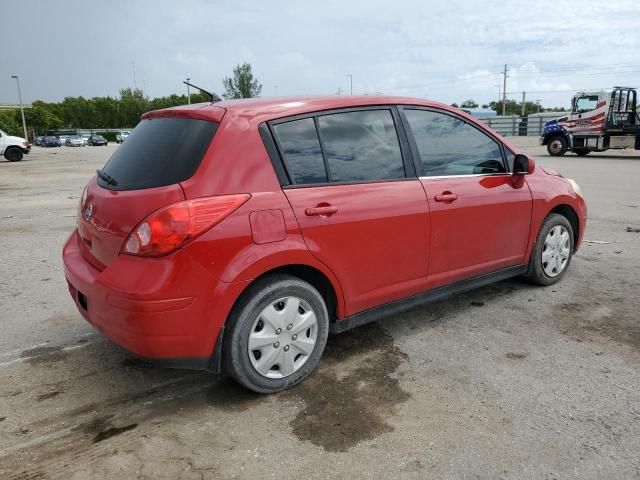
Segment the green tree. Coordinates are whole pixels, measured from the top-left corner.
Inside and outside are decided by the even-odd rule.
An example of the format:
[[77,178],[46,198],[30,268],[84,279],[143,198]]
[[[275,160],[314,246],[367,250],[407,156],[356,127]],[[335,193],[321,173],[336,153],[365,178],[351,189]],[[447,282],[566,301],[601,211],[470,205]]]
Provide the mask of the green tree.
[[461,104],[460,108],[465,108],[469,109],[474,108],[478,108],[479,104],[474,101],[475,100],[469,99],[467,100],[466,100]]
[[40,101],[34,101],[32,104],[32,108],[25,109],[25,120],[30,132],[33,130],[37,133],[44,134],[48,130],[63,127],[63,120],[55,114],[49,106],[50,104]]
[[233,71],[233,78],[224,77],[223,82],[225,90],[223,97],[226,99],[230,99],[249,98],[259,96],[261,92],[262,86],[253,76],[251,66],[248,62],[241,65],[237,65]]
[[[183,94],[179,95],[175,94],[164,97],[150,99],[139,89],[126,88],[121,90],[118,98],[108,97],[94,97],[90,99],[82,97],[67,97],[62,102],[54,103],[49,103],[37,100],[32,103],[32,108],[25,108],[25,118],[28,130],[44,135],[48,130],[53,130],[61,128],[76,128],[99,129],[132,127],[138,124],[141,114],[151,110],[188,104],[187,95]],[[0,111],[0,128],[13,135],[23,135],[19,110]],[[210,102],[209,96],[195,91],[191,96],[191,103]],[[214,101],[221,98],[214,94]]]
[[62,120],[65,128],[90,128],[96,115],[94,105],[90,100],[81,96],[79,97],[66,97],[62,103]]
[[19,110],[15,110],[0,110],[0,128],[8,134],[21,137],[25,135],[22,128],[21,120],[18,120],[19,115]]
[[[514,100],[506,100],[505,105],[505,115],[522,115],[522,103]],[[528,101],[530,102],[525,102],[525,114],[527,115],[535,113],[544,111],[544,109],[541,105],[539,108],[537,103]],[[493,101],[489,105],[498,115],[502,115],[502,101],[497,102]]]
[[149,101],[141,89],[135,89],[128,88],[120,90],[119,109],[119,121],[118,125],[124,127],[133,127],[138,123],[142,114],[149,110]]

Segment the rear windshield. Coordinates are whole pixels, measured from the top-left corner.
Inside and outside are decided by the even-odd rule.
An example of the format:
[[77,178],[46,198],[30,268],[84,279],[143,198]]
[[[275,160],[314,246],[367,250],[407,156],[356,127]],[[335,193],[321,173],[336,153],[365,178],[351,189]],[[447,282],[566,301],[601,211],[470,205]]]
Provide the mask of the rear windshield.
[[116,185],[107,184],[104,180],[98,179],[99,186],[113,190],[130,190],[151,188],[175,184],[188,179],[194,174],[200,164],[217,128],[217,123],[196,119],[174,118],[156,118],[141,121],[135,129],[130,133],[126,142],[120,145],[102,170],[116,181]]

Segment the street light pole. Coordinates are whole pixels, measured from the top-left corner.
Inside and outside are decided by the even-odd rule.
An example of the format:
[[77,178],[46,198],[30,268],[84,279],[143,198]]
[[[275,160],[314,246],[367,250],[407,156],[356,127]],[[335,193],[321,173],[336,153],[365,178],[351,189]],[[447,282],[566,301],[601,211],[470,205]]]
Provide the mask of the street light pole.
[[350,78],[350,94],[352,97],[353,93],[353,76],[354,75],[350,74],[345,75]]
[[23,128],[24,133],[24,137],[28,142],[28,138],[26,124],[22,99],[19,78],[17,75],[13,75],[10,77],[16,79],[19,99]]
[[[192,103],[190,101],[190,87],[188,83],[187,86],[188,102],[188,104]],[[186,81],[189,82],[190,82],[190,78],[186,78]]]

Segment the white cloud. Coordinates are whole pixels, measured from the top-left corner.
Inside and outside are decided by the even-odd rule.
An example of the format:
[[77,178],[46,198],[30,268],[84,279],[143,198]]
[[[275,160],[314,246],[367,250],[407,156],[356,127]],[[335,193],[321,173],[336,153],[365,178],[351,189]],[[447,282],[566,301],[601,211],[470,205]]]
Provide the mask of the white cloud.
[[[135,61],[138,84],[148,86],[150,96],[164,95],[180,91],[185,76],[220,93],[223,77],[230,75],[235,64],[250,61],[266,95],[271,94],[277,84],[279,94],[334,93],[349,86],[348,74],[353,74],[354,93],[373,92],[427,97],[450,103],[471,97],[482,103],[496,98],[504,63],[510,67],[507,91],[546,91],[579,89],[624,83],[638,86],[640,63],[635,50],[640,43],[640,1],[620,0],[609,6],[600,1],[560,2],[553,0],[495,2],[451,0],[444,3],[409,0],[400,3],[381,0],[307,2],[291,0],[272,2],[246,2],[194,0],[177,4],[168,0],[113,1],[107,6],[67,0],[59,8],[44,10],[36,0],[8,0],[5,9],[32,21],[26,37],[20,24],[6,24],[0,32],[0,44],[7,45],[4,62],[13,69],[0,79],[1,101],[13,101],[9,74],[20,73],[26,99],[58,100],[68,95],[112,95],[132,83],[131,62]],[[559,93],[533,93],[547,105],[567,105],[571,94]],[[637,67],[613,66],[607,69],[567,69],[573,67],[634,63]],[[86,20],[98,16],[99,22]]]

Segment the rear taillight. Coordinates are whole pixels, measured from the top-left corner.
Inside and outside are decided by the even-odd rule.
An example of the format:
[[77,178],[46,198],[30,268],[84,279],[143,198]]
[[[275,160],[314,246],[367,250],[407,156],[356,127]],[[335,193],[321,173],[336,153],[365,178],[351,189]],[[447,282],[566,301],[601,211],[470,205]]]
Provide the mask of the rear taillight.
[[122,248],[122,253],[141,256],[154,257],[166,255],[183,246],[221,221],[242,205],[250,198],[250,194],[240,194],[212,197],[178,202],[156,211],[143,220],[129,235]]

